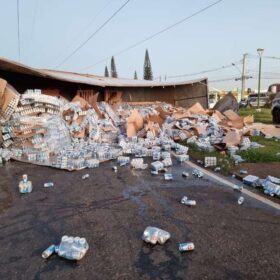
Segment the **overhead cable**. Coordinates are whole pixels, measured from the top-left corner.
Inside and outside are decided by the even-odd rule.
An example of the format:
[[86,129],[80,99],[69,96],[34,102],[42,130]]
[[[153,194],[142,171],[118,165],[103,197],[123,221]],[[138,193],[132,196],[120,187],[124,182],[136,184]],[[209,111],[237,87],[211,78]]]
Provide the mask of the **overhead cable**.
[[178,78],[182,77],[193,76],[207,73],[214,72],[229,68],[233,67],[235,65],[241,64],[241,61],[237,61],[239,62],[229,64],[224,66],[215,68],[202,71],[193,73],[184,74],[171,76],[167,76],[167,78]]
[[[205,7],[190,15],[175,23],[171,25],[166,27],[163,29],[143,39],[120,51],[112,55],[114,56],[118,56],[142,44],[147,41],[152,39],[161,34],[188,20],[197,15],[204,12],[205,11],[225,0],[219,0]],[[95,63],[81,69],[81,70],[85,70],[93,67],[111,58],[111,56],[109,56],[105,58],[100,60]]]
[[130,1],[131,0],[127,0],[124,4],[113,13],[100,27],[95,31],[81,44],[72,52],[63,60],[55,67],[55,69],[61,66],[67,61],[76,53],[92,39],[101,29],[105,26],[121,11]]
[[109,0],[98,12],[94,14],[94,15],[90,20],[88,23],[77,35],[68,46],[69,47],[64,47],[62,52],[57,56],[57,60],[58,59],[64,54],[65,54],[65,50],[69,50],[72,46],[74,42],[78,41],[78,40],[81,36],[81,35],[85,33],[85,31],[89,29],[89,28],[96,19],[114,0]]

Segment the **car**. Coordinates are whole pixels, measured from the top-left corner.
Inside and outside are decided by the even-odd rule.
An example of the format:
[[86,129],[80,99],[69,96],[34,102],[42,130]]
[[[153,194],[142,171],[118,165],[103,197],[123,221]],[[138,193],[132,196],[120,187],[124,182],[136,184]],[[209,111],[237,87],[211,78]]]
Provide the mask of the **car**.
[[[253,93],[255,94],[250,94],[247,101],[248,102],[248,106],[253,107],[257,107],[258,105],[258,94],[257,94]],[[267,94],[263,93],[261,93],[260,96],[259,104],[261,108],[262,107],[264,106],[269,102],[269,98]]]
[[278,94],[277,94],[272,103],[272,108],[271,108],[272,110],[273,122],[278,123],[280,123],[280,93]]
[[241,99],[240,103],[239,101],[239,105],[240,109],[242,107],[247,107],[248,105],[248,99],[247,101],[244,97],[244,99]]

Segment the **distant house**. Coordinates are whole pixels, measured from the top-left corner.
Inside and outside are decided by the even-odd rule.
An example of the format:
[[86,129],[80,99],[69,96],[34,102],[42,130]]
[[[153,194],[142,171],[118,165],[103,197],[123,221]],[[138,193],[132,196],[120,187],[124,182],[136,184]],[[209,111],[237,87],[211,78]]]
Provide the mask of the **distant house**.
[[203,107],[208,107],[208,82],[207,78],[198,80],[178,82],[160,82],[152,81],[117,78],[106,78],[101,76],[61,71],[40,69],[33,68],[4,58],[0,58],[0,77],[6,80],[21,93],[28,89],[41,89],[44,94],[60,96],[71,100],[77,93],[90,102],[93,100],[102,101],[106,101],[112,104],[120,101],[129,102],[145,102],[164,101],[179,106],[188,107],[199,101]]

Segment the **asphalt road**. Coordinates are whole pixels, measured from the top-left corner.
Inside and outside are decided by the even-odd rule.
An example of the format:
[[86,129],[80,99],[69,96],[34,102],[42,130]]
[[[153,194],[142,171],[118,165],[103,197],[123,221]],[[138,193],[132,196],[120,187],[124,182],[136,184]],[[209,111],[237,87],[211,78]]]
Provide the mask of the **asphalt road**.
[[[177,164],[173,168],[174,182],[164,181],[163,176],[151,176],[149,170],[140,171],[132,170],[128,167],[120,167],[117,173],[112,171],[112,162],[103,164],[97,169],[70,172],[16,162],[11,162],[0,168],[0,279],[280,279],[280,233],[279,212],[251,198],[245,196],[245,202],[241,207],[237,203],[239,194],[208,179],[182,178],[181,174],[186,166]],[[54,255],[48,260],[41,259],[41,254],[50,244],[58,244],[62,235],[80,236],[87,238],[90,248],[84,259],[78,262],[67,261]],[[140,240],[145,227],[150,225],[157,226],[171,233],[171,239],[165,244],[152,247]],[[32,193],[22,195],[18,193],[18,183],[24,173],[28,174],[33,183],[34,189]],[[192,241],[195,245],[195,251],[182,254],[178,251],[178,242]],[[184,194],[197,201],[197,206],[192,208],[179,204],[180,199]],[[52,188],[44,188],[43,184],[51,179],[56,185]],[[90,173],[90,179],[81,180],[82,174]]]

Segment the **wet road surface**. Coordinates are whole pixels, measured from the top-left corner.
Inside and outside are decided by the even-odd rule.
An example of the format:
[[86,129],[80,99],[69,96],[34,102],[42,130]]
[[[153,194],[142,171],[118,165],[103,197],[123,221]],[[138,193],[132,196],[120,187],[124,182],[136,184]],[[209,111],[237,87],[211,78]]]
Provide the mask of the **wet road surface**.
[[[245,196],[245,205],[238,206],[237,201],[239,194],[208,179],[194,179],[191,174],[189,179],[184,179],[181,175],[186,166],[178,164],[171,168],[175,179],[171,182],[164,181],[163,175],[154,176],[150,175],[150,170],[136,171],[126,167],[119,167],[116,173],[111,170],[114,163],[105,163],[96,169],[70,172],[16,162],[11,162],[0,168],[0,279],[280,279],[280,233],[279,212],[255,200]],[[86,237],[90,247],[84,259],[78,262],[67,261],[54,255],[48,260],[41,259],[41,254],[50,244],[58,244],[62,235],[68,235]],[[143,232],[148,225],[157,226],[171,233],[171,239],[165,245],[148,246],[140,239]],[[25,172],[33,183],[33,193],[21,195],[18,191],[18,183]],[[182,254],[178,251],[178,242],[192,241],[195,245],[195,251]],[[197,201],[197,206],[192,208],[179,204],[180,199],[184,195]],[[56,185],[51,188],[44,188],[42,184],[51,180]],[[85,181],[80,178],[87,172],[91,177]]]

